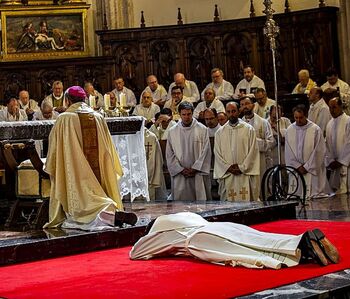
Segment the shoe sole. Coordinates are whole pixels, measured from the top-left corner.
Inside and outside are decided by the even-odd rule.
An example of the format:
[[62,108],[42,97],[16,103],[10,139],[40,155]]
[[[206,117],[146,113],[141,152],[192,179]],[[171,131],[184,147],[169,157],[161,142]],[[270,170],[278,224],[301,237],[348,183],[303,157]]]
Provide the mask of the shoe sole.
[[115,224],[118,226],[122,226],[123,222],[124,223],[131,225],[135,225],[137,222],[137,218],[136,214],[130,212],[126,212],[119,211],[115,212]]
[[327,258],[323,252],[323,251],[319,245],[319,244],[316,237],[312,231],[307,231],[306,234],[307,236],[306,240],[307,246],[309,250],[309,253],[314,260],[319,264],[322,266],[326,266],[329,264]]
[[323,232],[322,231],[318,229],[314,229],[313,232],[316,237],[321,249],[322,249],[326,257],[333,263],[339,263],[339,259],[340,259],[338,250],[337,249],[325,236]]

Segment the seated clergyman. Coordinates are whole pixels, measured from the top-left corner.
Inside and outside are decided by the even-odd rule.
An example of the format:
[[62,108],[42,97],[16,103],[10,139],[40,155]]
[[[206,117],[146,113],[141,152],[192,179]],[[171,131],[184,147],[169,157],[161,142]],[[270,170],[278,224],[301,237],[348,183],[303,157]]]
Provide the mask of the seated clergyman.
[[134,245],[130,253],[130,258],[134,260],[168,256],[189,256],[217,264],[235,266],[242,266],[259,269],[266,268],[279,269],[283,266],[291,267],[297,265],[301,262],[312,260],[318,262],[321,266],[339,262],[339,254],[336,248],[319,229],[311,230],[299,235],[278,234],[262,232],[241,224],[226,222],[209,222],[197,214],[186,212],[161,216],[149,225],[149,232]]
[[51,185],[49,215],[49,221],[44,228],[54,228],[58,227],[84,229],[82,230],[102,229],[107,226],[122,225],[123,222],[131,224],[135,224],[137,220],[136,214],[123,212],[123,206],[118,186],[118,180],[123,174],[120,161],[106,123],[101,115],[97,113],[85,103],[86,95],[85,91],[79,86],[73,86],[68,89],[65,94],[68,109],[58,117],[49,137],[49,147],[45,169],[50,176]]

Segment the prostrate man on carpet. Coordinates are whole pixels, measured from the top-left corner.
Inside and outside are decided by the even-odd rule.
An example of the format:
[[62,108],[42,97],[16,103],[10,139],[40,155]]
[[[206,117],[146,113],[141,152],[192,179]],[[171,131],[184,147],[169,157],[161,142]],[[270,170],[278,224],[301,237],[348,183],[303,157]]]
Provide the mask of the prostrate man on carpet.
[[119,158],[109,132],[107,125],[102,116],[94,112],[84,101],[86,97],[85,91],[80,86],[73,86],[66,91],[65,98],[68,109],[59,116],[49,136],[49,147],[45,169],[50,176],[51,186],[49,214],[49,222],[43,227],[48,228],[64,227],[62,228],[74,228],[86,230],[101,229],[107,226],[122,225],[122,223],[135,224],[138,218],[132,213],[124,213],[118,185],[118,180],[123,174]]
[[150,259],[155,257],[174,256],[188,256],[193,257],[216,264],[235,266],[242,266],[259,269],[265,268],[279,269],[283,266],[289,267],[298,265],[301,260],[316,260],[321,266],[339,262],[339,255],[338,251],[319,229],[311,230],[299,235],[292,235],[261,232],[244,225],[227,222],[209,222],[197,214],[185,212],[175,214],[164,215],[157,218],[151,227],[147,235],[143,237],[135,244],[130,253],[130,259]]

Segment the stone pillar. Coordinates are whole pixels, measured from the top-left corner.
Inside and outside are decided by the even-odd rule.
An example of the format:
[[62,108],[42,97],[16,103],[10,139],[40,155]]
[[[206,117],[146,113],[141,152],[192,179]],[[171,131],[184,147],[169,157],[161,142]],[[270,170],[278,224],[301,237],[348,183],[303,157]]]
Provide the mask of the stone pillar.
[[350,34],[350,2],[347,0],[340,0],[339,19],[339,35],[340,53],[341,75],[341,79],[350,84],[350,69],[349,67],[350,63],[350,59],[349,55],[350,51],[350,42],[349,38]]

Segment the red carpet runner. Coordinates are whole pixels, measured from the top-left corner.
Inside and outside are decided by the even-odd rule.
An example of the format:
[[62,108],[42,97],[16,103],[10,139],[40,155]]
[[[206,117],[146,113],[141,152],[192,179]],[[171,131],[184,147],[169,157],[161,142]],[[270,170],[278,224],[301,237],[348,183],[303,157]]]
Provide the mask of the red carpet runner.
[[192,259],[172,258],[144,261],[129,261],[128,256],[129,248],[114,249],[17,265],[0,267],[0,297],[13,298],[136,298],[227,298],[251,293],[318,276],[350,267],[350,223],[344,222],[335,222],[287,220],[257,225],[253,227],[267,232],[299,234],[306,230],[317,227],[321,228],[338,248],[341,255],[341,263],[324,267],[314,264],[300,265],[296,267],[277,270],[254,270],[243,268],[236,268],[214,265]]

